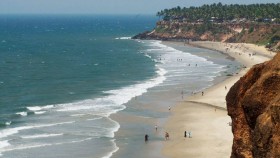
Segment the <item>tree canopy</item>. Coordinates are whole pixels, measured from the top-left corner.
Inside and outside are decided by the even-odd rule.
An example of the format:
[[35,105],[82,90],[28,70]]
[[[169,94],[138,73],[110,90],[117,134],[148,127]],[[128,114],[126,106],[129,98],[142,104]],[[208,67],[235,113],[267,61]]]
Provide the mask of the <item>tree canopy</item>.
[[280,19],[280,3],[274,4],[275,3],[261,4],[256,4],[244,5],[234,4],[226,5],[228,4],[223,5],[222,3],[216,3],[209,5],[205,5],[198,7],[193,7],[185,8],[187,7],[182,8],[178,6],[178,7],[167,9],[162,10],[157,13],[157,16],[161,17],[165,20],[176,19],[185,19],[188,21],[195,21],[200,19],[205,20],[209,20],[214,17],[217,19],[228,20],[232,20],[237,18],[242,19],[240,18],[245,18],[249,20],[263,19]]

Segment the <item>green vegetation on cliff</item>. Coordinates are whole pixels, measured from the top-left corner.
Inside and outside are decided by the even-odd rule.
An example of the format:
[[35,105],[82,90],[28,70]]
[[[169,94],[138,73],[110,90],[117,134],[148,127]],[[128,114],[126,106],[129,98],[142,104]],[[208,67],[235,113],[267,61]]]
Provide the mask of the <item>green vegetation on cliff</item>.
[[240,5],[237,4],[225,5],[215,3],[210,5],[204,5],[200,7],[195,7],[185,8],[178,7],[170,9],[164,9],[156,14],[162,18],[157,24],[154,30],[137,35],[133,38],[148,39],[175,40],[179,40],[183,41],[191,39],[192,40],[200,40],[234,42],[241,42],[265,45],[273,51],[280,51],[280,3],[274,4],[262,4]]
[[207,21],[216,20],[220,22],[231,21],[237,19],[241,19],[260,22],[269,22],[280,23],[280,3],[274,4],[273,3],[269,4],[260,4],[242,5],[236,4],[224,5],[221,3],[216,4],[216,3],[210,5],[205,5],[198,7],[182,8],[178,6],[178,7],[170,9],[165,9],[158,12],[157,16],[161,17],[165,20],[174,20],[178,19],[186,21],[193,22],[200,20],[201,21]]

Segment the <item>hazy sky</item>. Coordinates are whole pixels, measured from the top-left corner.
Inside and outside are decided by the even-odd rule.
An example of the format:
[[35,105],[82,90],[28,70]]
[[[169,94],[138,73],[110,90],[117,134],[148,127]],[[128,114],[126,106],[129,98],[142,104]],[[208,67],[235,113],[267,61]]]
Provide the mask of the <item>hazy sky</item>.
[[167,8],[170,8],[178,6],[184,7],[195,6],[199,6],[206,3],[210,4],[215,2],[216,3],[221,2],[224,4],[241,4],[264,3],[280,3],[280,0],[0,0],[0,14],[20,14],[24,13],[29,14],[83,14],[156,14],[157,11]]

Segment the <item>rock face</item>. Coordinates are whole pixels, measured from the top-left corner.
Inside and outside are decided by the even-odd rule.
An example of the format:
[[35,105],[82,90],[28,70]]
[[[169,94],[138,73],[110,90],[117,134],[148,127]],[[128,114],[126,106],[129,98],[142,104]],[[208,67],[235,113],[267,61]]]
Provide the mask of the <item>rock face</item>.
[[156,27],[151,31],[143,32],[131,38],[136,39],[144,39],[149,40],[153,39],[158,40],[183,41],[187,40],[198,41],[217,41],[228,42],[235,43],[233,42],[244,43],[242,42],[249,43],[267,43],[271,43],[267,46],[272,49],[270,50],[276,51],[280,49],[279,44],[277,47],[277,41],[279,41],[280,35],[280,24],[262,24],[242,23],[238,23],[234,24],[230,23],[210,23],[192,22],[194,23],[180,21],[176,20],[172,21],[164,21],[162,20],[157,22]]
[[230,90],[226,97],[228,114],[232,119],[232,130],[234,137],[231,158],[280,158],[280,52],[270,61],[256,65],[248,71],[248,73],[239,80]]

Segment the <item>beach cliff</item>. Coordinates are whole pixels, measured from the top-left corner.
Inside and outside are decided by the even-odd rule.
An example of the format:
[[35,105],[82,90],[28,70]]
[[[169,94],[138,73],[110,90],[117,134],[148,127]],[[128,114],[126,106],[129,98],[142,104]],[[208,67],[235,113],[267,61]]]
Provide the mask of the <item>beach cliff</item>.
[[232,86],[226,97],[228,113],[232,120],[232,131],[234,136],[231,157],[234,158],[267,158],[280,157],[280,54],[278,53],[272,60],[261,64],[257,64],[248,71],[245,76],[241,77],[239,81]]
[[[280,47],[280,24],[274,24],[266,25],[268,24],[242,23],[233,24],[229,23],[224,23],[220,24],[216,23],[191,23],[175,21],[162,21],[157,22],[155,29],[138,34],[132,37],[134,39],[154,40],[173,41],[180,41],[184,42],[189,43],[189,41],[215,41],[235,43],[248,43],[264,45],[265,44],[268,49],[275,52],[279,51]],[[273,46],[270,44],[274,43]]]

